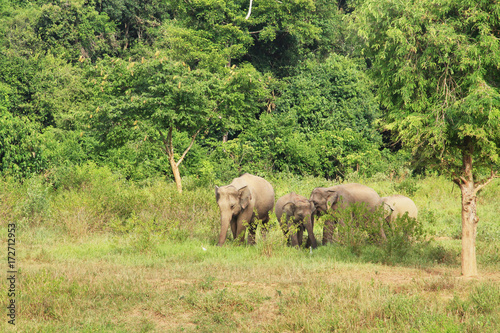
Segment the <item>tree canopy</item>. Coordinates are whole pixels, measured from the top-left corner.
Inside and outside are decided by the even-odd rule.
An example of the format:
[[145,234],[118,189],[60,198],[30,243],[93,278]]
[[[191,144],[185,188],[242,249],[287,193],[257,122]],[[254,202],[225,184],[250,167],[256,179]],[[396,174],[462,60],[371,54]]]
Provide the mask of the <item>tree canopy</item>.
[[456,1],[372,1],[368,0],[358,9],[354,18],[354,25],[366,42],[365,52],[373,61],[372,73],[378,88],[378,97],[386,110],[384,120],[385,127],[414,152],[417,163],[425,163],[425,168],[434,168],[449,176],[462,190],[463,232],[462,270],[465,275],[477,275],[475,259],[475,237],[478,220],[476,213],[476,194],[497,175],[500,168],[499,160],[500,146],[500,92],[499,88],[500,68],[500,6],[497,2],[460,0]]
[[[198,175],[196,164],[221,165],[220,159],[240,162],[227,165],[228,172],[214,176],[225,178],[239,170],[255,172],[265,163],[269,172],[287,170],[300,174],[312,174],[335,178],[356,170],[371,173],[375,171],[364,160],[375,160],[384,149],[374,121],[381,116],[365,72],[366,68],[358,53],[352,51],[357,40],[342,19],[346,14],[346,4],[310,0],[277,2],[273,0],[255,1],[247,18],[249,1],[185,1],[86,0],[52,1],[41,0],[33,2],[2,2],[0,29],[4,32],[0,38],[1,98],[3,118],[9,129],[2,132],[2,172],[23,174],[51,170],[87,160],[110,166],[128,178],[138,179],[161,175],[172,177],[175,168],[188,175]],[[18,143],[30,141],[29,149],[20,152],[7,143]],[[248,147],[243,159],[233,159],[236,147]],[[275,137],[284,143],[272,152]],[[324,146],[339,145],[325,154]],[[32,133],[18,137],[15,133]],[[77,153],[59,155],[70,150]],[[11,130],[19,125],[24,129]]]

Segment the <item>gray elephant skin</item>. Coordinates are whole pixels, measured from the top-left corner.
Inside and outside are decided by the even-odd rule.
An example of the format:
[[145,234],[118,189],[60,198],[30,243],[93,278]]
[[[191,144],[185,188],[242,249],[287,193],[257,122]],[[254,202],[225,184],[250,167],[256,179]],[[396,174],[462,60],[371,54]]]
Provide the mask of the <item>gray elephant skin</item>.
[[[381,198],[376,191],[369,187],[358,183],[349,183],[325,188],[321,187],[315,188],[312,192],[309,200],[314,203],[316,211],[315,215],[319,217],[326,213],[332,213],[340,209],[344,209],[355,203],[365,203],[367,208],[371,212],[373,212],[382,205]],[[333,242],[333,234],[336,222],[329,220],[325,222],[323,234],[323,245]],[[382,237],[384,237],[383,232],[381,229]],[[312,222],[314,225],[314,220]]]
[[394,225],[394,223],[397,218],[403,216],[406,212],[410,218],[417,219],[418,211],[417,207],[413,201],[413,200],[403,195],[398,194],[381,198],[384,204],[384,208],[386,213],[386,220],[392,228]]
[[304,230],[307,230],[308,234],[308,240],[306,245],[317,249],[317,242],[314,236],[312,220],[315,209],[315,205],[305,197],[292,192],[281,197],[276,201],[275,211],[278,221],[286,237],[289,236],[292,246],[301,246],[302,244]]
[[246,228],[247,224],[249,228],[248,244],[252,245],[255,244],[255,235],[257,227],[256,219],[261,220],[264,227],[269,220],[269,212],[273,210],[275,197],[274,190],[271,184],[263,178],[248,173],[236,178],[228,185],[215,188],[216,199],[221,213],[221,231],[219,236],[218,247],[224,244],[229,226],[230,225],[234,239],[244,242]]

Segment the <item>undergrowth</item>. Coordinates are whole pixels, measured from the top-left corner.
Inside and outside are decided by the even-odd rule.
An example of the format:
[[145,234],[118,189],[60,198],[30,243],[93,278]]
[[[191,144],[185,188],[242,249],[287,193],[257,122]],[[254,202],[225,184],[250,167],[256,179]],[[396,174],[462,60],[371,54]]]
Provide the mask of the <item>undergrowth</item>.
[[[381,238],[379,218],[357,219],[352,216],[367,216],[359,207],[332,218],[345,222],[337,225],[334,243],[314,249],[288,247],[273,213],[267,237],[257,231],[257,246],[243,246],[229,238],[223,247],[215,247],[220,227],[220,217],[212,185],[187,184],[182,195],[178,194],[174,184],[161,179],[138,183],[128,181],[106,169],[86,164],[62,175],[51,174],[19,182],[9,179],[0,180],[0,232],[6,235],[7,223],[15,221],[19,264],[18,331],[90,331],[94,332],[139,331],[143,332],[188,331],[218,332],[251,331],[281,332],[288,331],[318,332],[323,331],[360,332],[442,331],[495,332],[500,329],[500,293],[498,281],[465,283],[454,276],[460,267],[460,241],[456,239],[460,220],[460,198],[449,182],[439,176],[412,180],[390,180],[379,175],[373,179],[350,179],[367,185],[387,196],[398,189],[411,196],[420,210],[418,221],[403,218],[384,228],[387,239]],[[477,255],[480,271],[491,275],[500,270],[499,226],[497,222],[499,187],[494,183],[491,189],[483,191],[479,198],[479,217]],[[276,198],[292,191],[308,197],[314,187],[336,184],[322,179],[284,175],[268,178],[276,190]],[[325,217],[316,221],[314,233],[321,241]],[[10,328],[4,320],[0,325],[0,332]],[[0,284],[0,293],[7,294],[6,284]]]

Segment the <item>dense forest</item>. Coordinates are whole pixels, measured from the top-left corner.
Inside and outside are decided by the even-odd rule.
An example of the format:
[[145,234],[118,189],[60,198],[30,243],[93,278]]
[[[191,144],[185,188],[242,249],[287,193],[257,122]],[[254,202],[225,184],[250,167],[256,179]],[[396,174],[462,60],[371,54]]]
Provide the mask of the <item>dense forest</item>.
[[[227,180],[242,172],[264,173],[278,171],[336,179],[354,172],[369,176],[379,173],[392,174],[427,171],[425,153],[412,160],[410,151],[400,149],[405,137],[393,135],[406,130],[393,126],[394,118],[403,116],[391,112],[398,104],[399,95],[405,105],[412,99],[419,99],[408,111],[416,113],[437,98],[425,90],[428,83],[437,84],[437,95],[451,93],[463,86],[474,84],[469,76],[460,82],[453,70],[467,72],[458,55],[452,55],[455,42],[435,41],[439,59],[432,59],[427,50],[418,50],[418,34],[427,40],[425,22],[419,27],[409,16],[403,21],[396,19],[419,7],[446,28],[432,32],[433,38],[454,38],[446,33],[464,15],[471,21],[458,29],[464,32],[457,40],[458,46],[466,34],[490,36],[491,40],[477,41],[486,50],[498,51],[498,4],[494,2],[443,1],[440,11],[431,2],[417,6],[410,1],[397,2],[399,14],[373,1],[273,0],[246,1],[80,0],[51,1],[2,1],[0,28],[0,108],[2,125],[0,135],[0,170],[2,174],[22,178],[33,173],[45,173],[50,178],[73,166],[88,162],[108,166],[128,179],[139,180],[157,176],[176,177],[193,175],[202,181]],[[481,59],[479,49],[463,51],[476,53],[481,60],[470,59],[468,66],[476,68],[484,83],[494,94],[485,104],[494,104],[493,120],[498,122],[498,67],[500,54],[491,54],[491,59]],[[399,61],[381,62],[369,50],[378,40],[367,34],[369,28],[392,32],[387,34],[394,44],[385,43],[383,58],[404,54]],[[405,56],[420,53],[428,59],[415,64],[422,70],[421,74],[407,70],[409,77],[395,76]],[[376,25],[366,13],[373,13],[375,19],[393,14],[396,24]],[[369,76],[373,73],[393,73],[394,87]],[[438,77],[430,78],[442,70],[447,65],[451,74],[440,92]],[[396,50],[396,45],[406,39],[408,47]],[[414,127],[431,125],[415,119]],[[490,146],[499,142],[487,137],[483,138]],[[497,146],[491,148],[489,154],[499,154]],[[434,133],[443,124],[435,123]]]
[[461,188],[463,210],[464,234],[476,235],[476,194],[495,178],[499,170],[500,134],[500,5],[498,1],[444,0],[411,1],[407,0],[280,0],[146,0],[4,0],[0,5],[0,173],[5,177],[22,181],[37,173],[56,189],[71,177],[76,166],[89,165],[106,168],[128,180],[140,182],[159,177],[171,179],[182,193],[182,178],[189,177],[200,185],[223,183],[244,172],[265,175],[279,173],[344,180],[354,173],[365,176],[403,177],[433,173],[447,176]]
[[4,1],[1,9],[0,76],[1,133],[0,170],[2,174],[22,178],[33,173],[42,173],[53,179],[77,165],[88,162],[108,166],[128,179],[141,180],[158,176],[174,177],[172,165],[179,165],[180,176],[194,176],[202,182],[226,181],[243,172],[262,174],[278,171],[336,179],[355,172],[367,175],[409,172],[409,156],[379,123],[384,113],[376,96],[376,85],[367,75],[371,62],[362,52],[362,41],[348,21],[354,2],[256,0],[249,12],[249,1],[78,0],[42,1]]

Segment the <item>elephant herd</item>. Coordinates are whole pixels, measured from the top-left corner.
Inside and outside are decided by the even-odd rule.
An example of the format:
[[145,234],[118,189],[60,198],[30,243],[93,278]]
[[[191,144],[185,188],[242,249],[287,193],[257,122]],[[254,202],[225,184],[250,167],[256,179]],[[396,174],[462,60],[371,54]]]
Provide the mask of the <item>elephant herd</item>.
[[[248,244],[254,245],[257,226],[256,219],[260,220],[265,228],[270,219],[269,213],[275,208],[276,216],[284,232],[292,246],[302,246],[303,231],[307,230],[308,235],[306,246],[316,248],[317,243],[313,230],[315,217],[319,217],[325,214],[344,209],[355,203],[363,203],[371,213],[383,206],[385,219],[390,226],[398,216],[403,216],[406,212],[410,218],[417,218],[417,207],[411,199],[402,195],[395,195],[387,197],[380,197],[376,191],[367,186],[355,183],[343,184],[330,187],[318,187],[313,190],[309,199],[293,192],[280,197],[275,204],[275,194],[272,185],[263,178],[246,173],[235,179],[228,185],[215,188],[216,199],[221,213],[221,231],[219,236],[218,245],[223,246],[230,225],[234,239],[243,242],[247,225],[249,229]],[[336,223],[344,223],[341,221],[326,220],[324,224],[322,245],[332,242]],[[383,227],[381,226],[381,236],[385,238]]]

